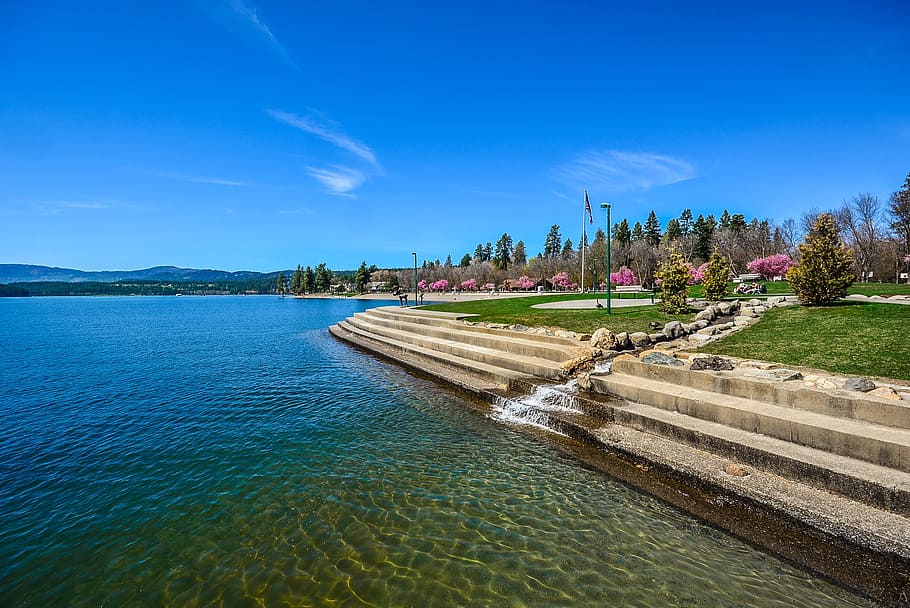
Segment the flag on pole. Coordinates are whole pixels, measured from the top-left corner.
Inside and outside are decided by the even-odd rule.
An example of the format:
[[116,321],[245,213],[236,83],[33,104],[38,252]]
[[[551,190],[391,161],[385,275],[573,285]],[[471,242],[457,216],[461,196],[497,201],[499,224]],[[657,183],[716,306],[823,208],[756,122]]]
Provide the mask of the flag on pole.
[[585,210],[589,217],[589,223],[593,224],[593,216],[592,211],[589,200],[587,191],[585,189],[584,194],[584,198]]

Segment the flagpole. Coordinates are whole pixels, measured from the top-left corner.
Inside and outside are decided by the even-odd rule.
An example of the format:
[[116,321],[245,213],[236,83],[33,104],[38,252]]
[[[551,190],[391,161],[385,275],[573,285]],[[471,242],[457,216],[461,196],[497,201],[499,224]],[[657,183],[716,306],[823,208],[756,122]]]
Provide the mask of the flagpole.
[[581,248],[581,291],[583,295],[585,292],[585,260],[586,238],[586,228],[585,224],[587,209],[584,205],[583,208],[583,216]]

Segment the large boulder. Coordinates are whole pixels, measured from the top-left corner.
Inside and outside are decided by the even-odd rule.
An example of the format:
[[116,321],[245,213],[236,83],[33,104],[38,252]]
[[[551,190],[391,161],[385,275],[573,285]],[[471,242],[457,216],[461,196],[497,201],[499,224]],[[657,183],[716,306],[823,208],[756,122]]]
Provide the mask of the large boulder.
[[629,338],[632,344],[635,348],[642,348],[648,346],[651,342],[650,338],[648,334],[644,332],[634,332],[629,334]]
[[726,371],[735,369],[732,361],[713,355],[708,356],[697,356],[692,359],[690,369],[696,371]]
[[616,348],[617,342],[615,334],[607,328],[599,328],[592,334],[590,342],[592,347],[604,350],[615,350]]
[[717,310],[712,306],[710,306],[705,309],[697,314],[694,318],[695,321],[701,321],[703,320],[709,322],[713,321],[717,315]]
[[860,377],[851,377],[846,380],[844,388],[851,391],[868,392],[873,390],[876,388],[876,384],[868,378]]
[[684,363],[672,356],[662,352],[656,351],[652,351],[642,356],[641,361],[648,364],[671,366],[683,366]]
[[673,320],[664,325],[662,332],[668,339],[675,339],[681,337],[685,334],[685,330],[681,322]]

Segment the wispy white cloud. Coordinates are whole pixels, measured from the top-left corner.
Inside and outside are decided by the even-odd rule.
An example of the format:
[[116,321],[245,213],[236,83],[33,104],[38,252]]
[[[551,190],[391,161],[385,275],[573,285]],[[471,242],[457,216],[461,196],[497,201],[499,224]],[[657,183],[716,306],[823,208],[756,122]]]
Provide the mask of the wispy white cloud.
[[256,8],[248,5],[242,0],[233,0],[232,5],[232,10],[245,19],[257,30],[264,35],[271,41],[276,44],[280,44],[267,25],[262,22],[259,17]]
[[352,168],[332,164],[331,168],[319,168],[310,166],[306,167],[307,173],[326,187],[334,194],[344,196],[353,197],[352,191],[362,184],[366,179],[366,175],[362,172]]
[[266,112],[275,119],[288,125],[314,135],[368,162],[376,169],[380,167],[375,155],[371,148],[365,144],[349,136],[337,125],[324,123],[312,116],[299,116],[295,114],[279,110],[267,109]]
[[26,203],[28,208],[35,209],[43,215],[55,215],[69,211],[78,212],[88,212],[108,210],[117,210],[134,212],[147,210],[144,206],[118,201],[114,201],[95,199],[87,200],[63,200],[41,201]]
[[206,184],[236,187],[251,187],[255,185],[248,182],[211,177],[182,174],[168,173],[161,173],[155,172],[150,174],[152,175],[167,179],[186,182]]
[[251,2],[243,0],[227,0],[227,4],[222,4],[221,7],[227,7],[228,11],[243,21],[246,27],[251,28],[258,35],[265,40],[268,44],[290,67],[299,72],[299,68],[268,25],[260,18],[258,10],[255,5]]
[[610,192],[624,192],[634,190],[647,190],[651,188],[685,181],[696,177],[697,173],[693,165],[683,160],[655,153],[610,150],[606,151],[589,151],[556,168],[553,174],[556,179],[575,188],[585,188]]

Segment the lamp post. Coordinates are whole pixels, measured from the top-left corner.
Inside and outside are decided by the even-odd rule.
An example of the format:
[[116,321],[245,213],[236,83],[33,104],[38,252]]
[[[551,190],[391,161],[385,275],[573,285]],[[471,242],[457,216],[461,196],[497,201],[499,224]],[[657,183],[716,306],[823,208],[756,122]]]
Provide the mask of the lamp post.
[[418,275],[417,256],[417,252],[412,252],[414,259],[414,278],[415,294],[414,305],[416,306],[418,303]]
[[610,267],[611,239],[610,235],[611,227],[611,204],[607,202],[601,202],[600,207],[606,209],[606,264],[605,271],[606,293],[606,313],[611,315],[611,296],[610,273]]

